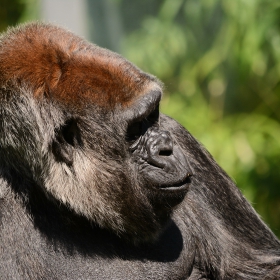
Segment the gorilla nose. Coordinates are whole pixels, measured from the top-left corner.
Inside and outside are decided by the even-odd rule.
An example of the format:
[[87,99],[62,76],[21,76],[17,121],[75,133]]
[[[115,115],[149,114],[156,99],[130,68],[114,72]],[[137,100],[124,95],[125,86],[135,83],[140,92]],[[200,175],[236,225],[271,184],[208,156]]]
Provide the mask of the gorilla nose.
[[149,129],[142,139],[143,140],[144,149],[140,150],[145,153],[142,159],[146,162],[143,169],[143,175],[149,183],[153,183],[162,190],[187,190],[190,183],[190,177],[192,176],[192,172],[185,154],[171,133],[157,129]]
[[150,137],[147,143],[148,159],[148,163],[160,168],[164,168],[167,167],[169,161],[165,158],[171,156],[173,152],[173,141],[171,136],[169,132],[167,131],[153,131],[152,135],[150,135]]

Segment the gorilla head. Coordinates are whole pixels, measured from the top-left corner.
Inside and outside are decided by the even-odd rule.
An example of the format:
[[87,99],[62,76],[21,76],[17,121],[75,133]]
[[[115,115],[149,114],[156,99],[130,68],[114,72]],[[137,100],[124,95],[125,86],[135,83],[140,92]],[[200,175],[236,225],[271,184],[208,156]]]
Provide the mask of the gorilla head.
[[39,187],[45,192],[46,196],[59,204],[63,204],[76,213],[85,217],[100,227],[109,229],[121,236],[136,242],[155,239],[168,220],[173,208],[181,202],[188,190],[192,171],[188,163],[186,151],[182,151],[175,136],[169,130],[169,119],[159,113],[159,104],[162,94],[161,84],[156,78],[143,72],[117,54],[91,44],[60,28],[45,24],[33,23],[11,30],[0,38],[0,166],[7,176],[20,178],[27,185],[26,200],[30,199],[28,195]]

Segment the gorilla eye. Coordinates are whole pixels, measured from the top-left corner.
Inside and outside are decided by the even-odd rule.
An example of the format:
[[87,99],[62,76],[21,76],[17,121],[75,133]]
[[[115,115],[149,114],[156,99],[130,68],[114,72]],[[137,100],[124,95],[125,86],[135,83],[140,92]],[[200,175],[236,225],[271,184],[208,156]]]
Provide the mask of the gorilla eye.
[[148,115],[147,120],[148,121],[150,125],[154,125],[153,124],[158,122],[159,116],[159,106],[157,106],[155,110],[154,110]]
[[143,129],[144,125],[143,126],[143,121],[138,121],[130,124],[127,129],[127,136],[126,134],[127,141],[134,141],[138,139],[142,134],[143,133]]
[[150,113],[149,115],[144,117],[140,120],[135,121],[130,124],[129,125],[127,129],[126,136],[126,140],[129,142],[135,142],[140,136],[145,134],[148,128],[153,126],[156,124],[157,124],[159,116],[159,110],[158,105],[155,110]]

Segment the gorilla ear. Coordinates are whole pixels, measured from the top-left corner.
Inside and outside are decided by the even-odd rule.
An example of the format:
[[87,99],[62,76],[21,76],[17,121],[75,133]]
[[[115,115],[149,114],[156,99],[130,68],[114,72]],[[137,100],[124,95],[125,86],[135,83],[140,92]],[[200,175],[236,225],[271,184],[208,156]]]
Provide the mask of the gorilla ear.
[[52,146],[52,150],[55,157],[57,161],[64,162],[68,165],[72,165],[73,161],[73,156],[75,148],[81,143],[80,132],[77,123],[78,122],[74,119],[70,119],[62,126],[58,129],[56,130],[55,134],[55,138],[53,141]]

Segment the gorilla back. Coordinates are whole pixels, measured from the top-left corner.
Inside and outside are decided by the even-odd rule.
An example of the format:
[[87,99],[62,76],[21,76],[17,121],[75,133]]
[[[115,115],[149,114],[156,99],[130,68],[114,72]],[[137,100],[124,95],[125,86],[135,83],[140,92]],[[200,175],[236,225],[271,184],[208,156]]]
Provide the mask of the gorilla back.
[[11,29],[0,37],[0,272],[0,279],[219,279],[280,279],[280,243],[269,229],[261,220],[231,180],[197,141],[185,129],[172,119],[158,112],[163,86],[155,77],[145,73],[119,55],[91,44],[61,28],[46,24],[32,23]]

